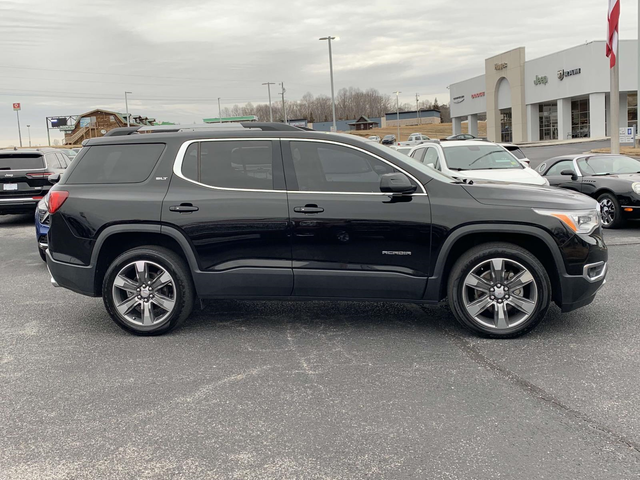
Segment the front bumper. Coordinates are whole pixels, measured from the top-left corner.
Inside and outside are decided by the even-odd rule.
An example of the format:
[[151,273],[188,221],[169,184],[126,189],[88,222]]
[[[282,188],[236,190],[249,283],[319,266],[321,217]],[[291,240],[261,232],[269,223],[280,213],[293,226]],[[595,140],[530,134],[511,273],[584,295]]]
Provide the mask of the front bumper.
[[95,269],[91,266],[81,266],[57,261],[52,258],[50,250],[46,249],[46,259],[47,265],[51,278],[51,282],[54,286],[58,286],[66,288],[80,294],[93,297],[100,296],[95,293],[94,287],[95,277]]
[[579,276],[565,274],[561,276],[561,280],[562,301],[560,305],[562,312],[569,312],[585,306],[593,302],[597,293],[606,282],[606,276],[608,272],[608,264],[605,260],[584,265],[583,275]]

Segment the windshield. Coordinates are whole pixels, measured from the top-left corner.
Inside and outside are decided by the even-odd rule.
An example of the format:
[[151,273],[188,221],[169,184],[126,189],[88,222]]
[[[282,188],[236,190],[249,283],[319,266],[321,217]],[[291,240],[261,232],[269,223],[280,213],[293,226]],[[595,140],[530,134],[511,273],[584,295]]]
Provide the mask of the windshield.
[[489,143],[485,145],[479,145],[443,146],[447,167],[452,170],[476,170],[499,169],[520,169],[524,168],[515,157],[502,147],[494,144]]
[[618,155],[609,155],[607,156],[595,156],[578,160],[578,165],[585,175],[602,175],[615,174],[640,173],[640,161],[629,157]]
[[396,151],[396,150],[376,144],[371,143],[369,146],[380,153],[385,153],[394,157],[398,166],[402,167],[406,165],[417,170],[431,178],[433,178],[448,183],[459,183],[459,181],[433,168],[414,160],[410,157]]

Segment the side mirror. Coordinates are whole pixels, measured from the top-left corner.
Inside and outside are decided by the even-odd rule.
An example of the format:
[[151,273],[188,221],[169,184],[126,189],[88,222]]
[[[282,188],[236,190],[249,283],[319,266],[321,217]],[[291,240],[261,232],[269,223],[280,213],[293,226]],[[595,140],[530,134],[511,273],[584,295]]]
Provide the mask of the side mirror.
[[566,170],[561,171],[561,175],[566,176],[571,176],[572,181],[573,180],[577,180],[578,177],[577,176],[574,171],[568,169]]
[[380,191],[386,193],[414,193],[418,186],[412,184],[408,177],[402,173],[389,173],[381,176],[380,181]]
[[54,185],[58,183],[60,179],[60,174],[58,173],[51,175],[48,177],[48,181],[52,184]]

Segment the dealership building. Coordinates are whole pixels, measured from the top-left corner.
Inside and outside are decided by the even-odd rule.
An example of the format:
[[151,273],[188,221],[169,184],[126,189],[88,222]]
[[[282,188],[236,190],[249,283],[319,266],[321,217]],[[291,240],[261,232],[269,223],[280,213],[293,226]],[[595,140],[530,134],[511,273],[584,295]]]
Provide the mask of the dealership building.
[[[609,60],[605,55],[605,41],[595,41],[531,60],[525,60],[525,47],[508,51],[485,60],[485,74],[450,85],[450,108],[453,125],[453,133],[461,133],[462,121],[468,121],[469,132],[478,135],[478,116],[486,115],[488,140],[514,143],[574,138],[601,138],[609,136],[610,88]],[[620,127],[630,126],[637,127],[638,58],[637,40],[620,41],[618,56],[620,68]]]

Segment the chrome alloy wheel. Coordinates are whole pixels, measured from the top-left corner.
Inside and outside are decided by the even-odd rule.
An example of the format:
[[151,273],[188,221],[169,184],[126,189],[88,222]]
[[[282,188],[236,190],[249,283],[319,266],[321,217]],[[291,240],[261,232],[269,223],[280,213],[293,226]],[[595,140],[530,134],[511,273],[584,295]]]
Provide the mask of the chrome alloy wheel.
[[156,263],[144,260],[140,260],[126,265],[118,273],[113,283],[112,290],[113,302],[117,311],[124,320],[132,325],[146,327],[159,325],[167,319],[176,306],[176,284],[172,276],[162,267]]
[[614,202],[609,198],[603,198],[600,202],[600,208],[602,221],[605,226],[611,225],[615,221],[616,209]]
[[533,313],[537,304],[537,285],[530,271],[521,264],[513,260],[504,258],[494,258],[483,262],[474,267],[464,280],[463,291],[463,304],[468,314],[477,322],[485,327],[499,330],[515,327],[526,321]]

